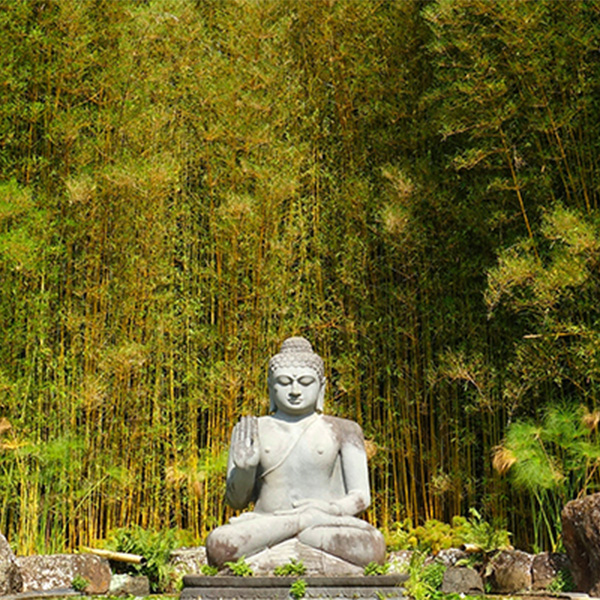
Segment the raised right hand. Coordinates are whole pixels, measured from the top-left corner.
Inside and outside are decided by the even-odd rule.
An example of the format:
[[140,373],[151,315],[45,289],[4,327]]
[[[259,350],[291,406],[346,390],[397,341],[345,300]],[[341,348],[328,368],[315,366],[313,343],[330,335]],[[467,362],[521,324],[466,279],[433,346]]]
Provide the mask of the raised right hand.
[[260,449],[258,431],[258,421],[257,417],[251,416],[243,416],[234,428],[232,435],[230,452],[235,466],[241,469],[251,469],[257,467],[260,457]]

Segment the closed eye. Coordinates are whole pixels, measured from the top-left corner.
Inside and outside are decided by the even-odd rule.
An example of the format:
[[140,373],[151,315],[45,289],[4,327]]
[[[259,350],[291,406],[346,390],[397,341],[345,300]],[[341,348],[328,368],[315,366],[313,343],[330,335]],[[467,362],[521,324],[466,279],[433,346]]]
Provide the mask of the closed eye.
[[308,386],[312,384],[315,380],[315,378],[311,376],[303,376],[298,380],[300,384],[304,386]]

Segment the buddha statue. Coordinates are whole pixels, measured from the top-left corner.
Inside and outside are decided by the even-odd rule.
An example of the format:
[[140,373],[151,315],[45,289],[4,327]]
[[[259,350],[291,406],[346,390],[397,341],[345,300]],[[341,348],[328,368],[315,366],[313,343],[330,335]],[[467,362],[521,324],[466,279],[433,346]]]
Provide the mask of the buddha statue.
[[233,518],[210,534],[206,544],[209,563],[220,567],[243,556],[247,558],[263,550],[294,538],[307,545],[358,566],[363,566],[373,561],[381,564],[385,558],[385,546],[382,534],[371,525],[355,516],[370,505],[370,496],[366,454],[362,431],[359,425],[349,420],[322,414],[326,382],[322,359],[314,352],[310,343],[305,338],[293,337],[283,342],[281,349],[269,362],[268,381],[271,415],[261,417],[243,416],[233,429],[229,453],[226,489],[226,500],[232,508],[243,509],[254,501],[254,510]]

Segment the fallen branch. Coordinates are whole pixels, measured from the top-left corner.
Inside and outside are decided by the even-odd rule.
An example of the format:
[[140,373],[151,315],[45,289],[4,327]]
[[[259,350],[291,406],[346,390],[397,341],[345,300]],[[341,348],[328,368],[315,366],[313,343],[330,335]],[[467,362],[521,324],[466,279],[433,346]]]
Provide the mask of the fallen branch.
[[95,549],[86,547],[82,547],[82,551],[96,555],[113,561],[144,565],[147,561],[143,556],[134,554],[99,549]]

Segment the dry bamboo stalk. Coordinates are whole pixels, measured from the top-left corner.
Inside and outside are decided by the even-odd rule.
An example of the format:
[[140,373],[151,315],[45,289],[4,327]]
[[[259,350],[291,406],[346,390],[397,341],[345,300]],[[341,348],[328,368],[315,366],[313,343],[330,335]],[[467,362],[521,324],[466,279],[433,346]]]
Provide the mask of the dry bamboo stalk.
[[144,565],[147,561],[143,556],[134,554],[92,548],[82,547],[82,551],[89,553],[111,560],[134,564]]

